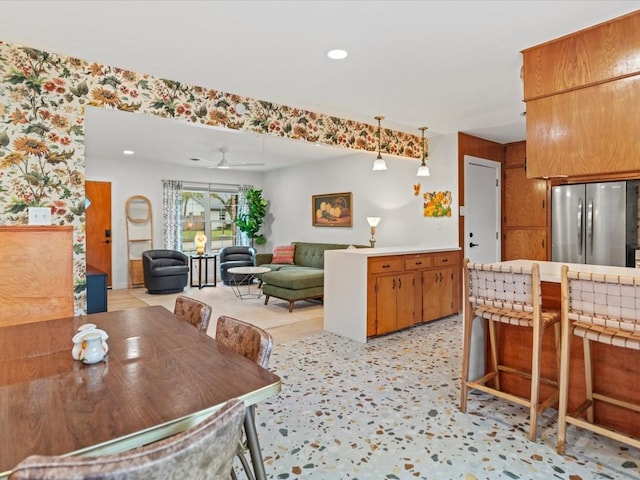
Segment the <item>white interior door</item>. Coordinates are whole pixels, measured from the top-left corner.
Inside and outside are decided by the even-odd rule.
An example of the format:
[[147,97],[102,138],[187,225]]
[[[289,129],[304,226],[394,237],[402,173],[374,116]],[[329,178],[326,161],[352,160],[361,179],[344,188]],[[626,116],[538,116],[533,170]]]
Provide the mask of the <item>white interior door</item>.
[[[500,238],[501,232],[500,224],[501,212],[500,206],[501,192],[500,180],[501,176],[501,163],[470,156],[465,156],[464,163],[465,172],[464,199],[465,230],[463,250],[465,256],[472,262],[487,263],[497,262],[501,260]],[[477,379],[485,374],[484,362],[484,321],[480,318],[475,318],[472,327],[470,354],[469,374],[471,379]],[[467,308],[466,300],[463,307]]]
[[465,156],[465,196],[464,214],[465,218],[464,255],[473,262],[488,263],[501,261],[500,236],[501,232],[500,221],[501,212],[500,205],[500,184],[501,166],[499,162],[469,156]]

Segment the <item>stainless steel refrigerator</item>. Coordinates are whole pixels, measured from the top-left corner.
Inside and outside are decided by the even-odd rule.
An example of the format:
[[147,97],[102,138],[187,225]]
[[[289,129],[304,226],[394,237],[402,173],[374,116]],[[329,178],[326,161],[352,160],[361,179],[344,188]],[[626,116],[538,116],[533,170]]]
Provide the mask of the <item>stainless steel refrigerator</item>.
[[556,186],[552,188],[552,261],[574,263],[620,266],[635,266],[634,254],[637,247],[638,218],[637,213],[638,181],[620,181]]

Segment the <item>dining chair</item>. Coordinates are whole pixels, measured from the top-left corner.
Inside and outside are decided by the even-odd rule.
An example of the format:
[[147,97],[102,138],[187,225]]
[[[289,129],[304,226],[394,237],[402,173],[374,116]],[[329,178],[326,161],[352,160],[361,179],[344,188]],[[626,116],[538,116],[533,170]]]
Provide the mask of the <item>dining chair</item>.
[[175,299],[174,314],[181,320],[187,321],[203,333],[206,333],[209,323],[212,311],[212,307],[205,303],[190,297],[184,295],[180,295]]
[[[238,319],[227,316],[220,316],[217,321],[215,336],[216,341],[233,350],[256,363],[263,368],[267,368],[273,345],[273,338],[269,333],[259,327]],[[255,427],[255,404],[247,407],[246,415],[251,417],[250,421],[245,420],[245,440],[238,443],[237,456],[247,477],[252,480],[254,476],[244,455],[247,450],[257,453],[259,449]],[[235,469],[231,469],[231,479],[236,479]]]
[[[640,350],[640,277],[595,274],[571,271],[565,264],[561,268],[561,295],[562,331],[557,450],[559,454],[565,454],[567,425],[574,425],[640,449],[640,439],[617,431],[612,426],[599,424],[593,406],[608,405],[620,409],[622,421],[632,421],[630,417],[623,417],[626,412],[640,412],[640,403],[625,397],[625,385],[619,385],[617,390],[620,394],[612,395],[614,375],[596,377],[594,367],[603,360],[592,357],[592,341],[634,351]],[[573,377],[582,374],[585,387],[585,400],[569,413],[569,386]],[[571,366],[571,345],[574,337],[582,338],[584,365],[583,371]]]
[[[523,406],[529,409],[529,440],[536,441],[538,416],[558,400],[558,381],[541,377],[542,340],[545,331],[549,326],[554,326],[556,363],[559,368],[560,312],[556,310],[543,310],[541,304],[541,287],[538,263],[533,262],[530,267],[517,267],[499,264],[489,264],[471,263],[466,257],[463,262],[464,270],[465,311],[464,316],[463,355],[460,410],[466,413],[468,393],[470,389],[475,389]],[[532,335],[531,352],[528,358],[528,369],[503,364],[498,351],[498,336],[504,330],[497,327],[500,323],[529,329]],[[489,370],[479,378],[471,380],[469,376],[471,333],[473,321],[476,316],[485,319],[488,324],[491,362]],[[524,379],[528,382],[529,396],[517,395],[501,390],[501,375],[514,375]],[[550,385],[550,393],[541,399],[540,390],[541,382]]]
[[17,465],[10,474],[9,480],[120,480],[125,479],[132,480],[156,478],[171,479],[209,479],[228,478],[241,433],[242,424],[245,414],[244,402],[236,398],[225,403],[219,410],[203,421],[184,431],[166,439],[132,450],[120,453],[97,456],[50,456],[32,455]]

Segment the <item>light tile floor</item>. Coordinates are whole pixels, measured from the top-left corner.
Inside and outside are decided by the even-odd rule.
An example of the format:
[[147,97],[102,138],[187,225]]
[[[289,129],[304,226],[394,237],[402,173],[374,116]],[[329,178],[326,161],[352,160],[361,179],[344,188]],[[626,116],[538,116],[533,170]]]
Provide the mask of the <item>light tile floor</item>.
[[469,414],[463,414],[458,411],[461,349],[461,318],[456,316],[370,341],[365,345],[325,332],[276,345],[269,365],[283,380],[282,394],[258,405],[257,412],[260,439],[269,479],[466,479],[640,479],[640,451],[570,427],[567,457],[555,452],[556,427],[554,410],[541,419],[538,442],[532,443],[527,438],[528,424],[526,411],[484,394],[473,395],[469,402]]

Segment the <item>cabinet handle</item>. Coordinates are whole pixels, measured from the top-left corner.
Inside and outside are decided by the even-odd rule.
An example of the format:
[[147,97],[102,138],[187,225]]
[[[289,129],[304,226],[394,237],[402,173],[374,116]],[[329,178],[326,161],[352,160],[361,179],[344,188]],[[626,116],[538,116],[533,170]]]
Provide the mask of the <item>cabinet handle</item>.
[[402,280],[400,279],[398,279],[398,288],[401,289],[402,287]]
[[446,263],[448,262],[448,258],[445,258],[441,259],[442,263]]
[[386,264],[382,265],[382,267],[383,269],[390,268],[390,265],[389,264]]
[[416,264],[414,265],[422,265],[422,261],[418,261],[414,263]]
[[395,289],[396,287],[396,280],[394,277],[392,284],[392,289]]
[[443,281],[443,275],[444,274],[440,273],[440,281]]

